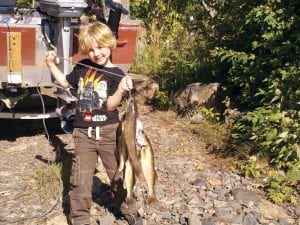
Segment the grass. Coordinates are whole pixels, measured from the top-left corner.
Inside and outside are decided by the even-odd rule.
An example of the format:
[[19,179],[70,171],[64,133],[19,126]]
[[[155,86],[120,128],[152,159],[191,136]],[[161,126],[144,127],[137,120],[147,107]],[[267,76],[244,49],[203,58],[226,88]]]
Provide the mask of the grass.
[[204,119],[198,124],[190,124],[189,129],[192,133],[197,135],[201,141],[205,143],[210,152],[221,151],[219,150],[224,150],[225,147],[227,142],[228,130],[225,125],[222,124],[209,121],[209,120]]
[[44,201],[56,198],[61,194],[61,181],[60,179],[62,166],[59,164],[54,163],[50,165],[46,165],[41,167],[36,170],[34,175],[35,183],[37,187],[41,200]]

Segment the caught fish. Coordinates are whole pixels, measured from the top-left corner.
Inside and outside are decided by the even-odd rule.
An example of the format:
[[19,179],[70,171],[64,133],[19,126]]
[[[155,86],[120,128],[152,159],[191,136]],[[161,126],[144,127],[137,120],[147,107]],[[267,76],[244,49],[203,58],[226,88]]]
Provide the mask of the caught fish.
[[[137,111],[135,103],[134,98],[130,98],[126,104],[125,115],[120,119],[121,123],[117,131],[117,155],[119,159],[119,163],[118,168],[119,171],[124,171],[124,184],[123,182],[124,187],[127,191],[127,202],[133,201],[133,188],[135,184],[137,175],[140,179],[141,172],[146,183],[147,189],[147,204],[157,201],[155,193],[155,186],[157,178],[157,174],[155,169],[153,148],[152,147],[149,139],[143,130],[143,125],[141,121],[137,118]],[[136,151],[138,147],[139,151]]]
[[118,171],[122,172],[125,166],[125,162],[127,159],[127,150],[125,142],[124,131],[124,122],[125,124],[124,118],[121,118],[121,121],[117,129],[116,135],[117,137],[116,149],[116,153],[118,160]]
[[155,169],[154,160],[154,153],[149,139],[143,130],[142,124],[140,120],[137,120],[137,133],[136,131],[137,136],[136,137],[137,143],[141,148],[140,160],[143,174],[147,185],[148,195],[147,199],[147,203],[149,204],[156,201],[155,189],[155,185],[157,178],[157,174]]
[[140,171],[141,171],[137,152],[136,143],[136,128],[137,112],[137,108],[135,103],[134,98],[129,98],[129,100],[127,103],[125,111],[124,132],[124,138],[127,150],[128,157],[130,160],[132,164],[134,171],[134,173],[138,176],[140,175]]
[[129,159],[127,159],[125,163],[124,183],[124,187],[127,191],[127,193],[126,200],[128,204],[129,204],[134,201],[133,198],[133,188],[135,184],[135,176],[134,172],[133,167]]

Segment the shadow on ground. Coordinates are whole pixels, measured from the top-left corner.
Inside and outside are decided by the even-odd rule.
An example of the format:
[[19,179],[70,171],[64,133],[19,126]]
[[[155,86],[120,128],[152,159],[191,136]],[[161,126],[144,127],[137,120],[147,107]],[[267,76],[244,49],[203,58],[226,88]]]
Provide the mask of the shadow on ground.
[[[53,160],[49,161],[49,159],[47,159],[40,155],[36,155],[35,158],[39,160],[48,165],[53,163],[62,165],[61,166],[61,179],[63,187],[61,195],[62,195],[62,199],[61,206],[66,217],[67,218],[69,218],[70,211],[69,192],[71,187],[69,182],[71,174],[72,167],[72,163],[74,155],[73,152],[67,151],[65,147],[67,144],[62,141],[54,131],[55,130],[51,129],[50,138],[49,137],[50,142],[53,147],[55,153],[55,157]],[[69,221],[68,222],[70,225]]]
[[0,119],[1,128],[0,129],[0,140],[4,140],[15,141],[17,137],[31,136],[40,135],[42,134],[47,135],[47,131],[51,137],[52,136],[58,134],[62,134],[63,132],[60,126],[60,119],[58,118],[50,118],[52,119],[47,119],[45,120],[46,130],[42,119],[38,120],[32,120],[10,119]]

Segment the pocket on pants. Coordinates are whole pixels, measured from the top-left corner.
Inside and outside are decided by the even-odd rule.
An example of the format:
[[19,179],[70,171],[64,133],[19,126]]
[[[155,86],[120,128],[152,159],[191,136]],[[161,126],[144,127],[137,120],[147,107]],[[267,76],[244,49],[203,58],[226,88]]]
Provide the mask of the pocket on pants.
[[75,156],[72,161],[72,167],[70,180],[70,184],[74,186],[78,186],[80,183],[80,158],[79,156]]

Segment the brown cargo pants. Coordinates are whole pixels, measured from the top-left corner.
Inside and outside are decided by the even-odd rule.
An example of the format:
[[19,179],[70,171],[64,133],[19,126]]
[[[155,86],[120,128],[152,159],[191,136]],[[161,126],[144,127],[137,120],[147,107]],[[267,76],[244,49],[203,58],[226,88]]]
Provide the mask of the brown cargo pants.
[[125,215],[135,213],[136,209],[134,205],[128,205],[125,203],[126,191],[123,187],[123,180],[119,173],[116,173],[117,169],[117,160],[115,155],[116,141],[116,131],[118,124],[112,124],[100,128],[100,140],[96,140],[95,128],[92,132],[92,137],[89,138],[87,129],[79,128],[75,128],[73,134],[75,145],[75,158],[74,156],[72,171],[70,179],[71,186],[71,190],[69,194],[70,198],[71,214],[70,213],[71,219],[73,225],[77,225],[90,224],[90,210],[92,198],[92,188],[94,171],[97,161],[99,155],[109,178],[111,183],[111,188],[115,206]]

